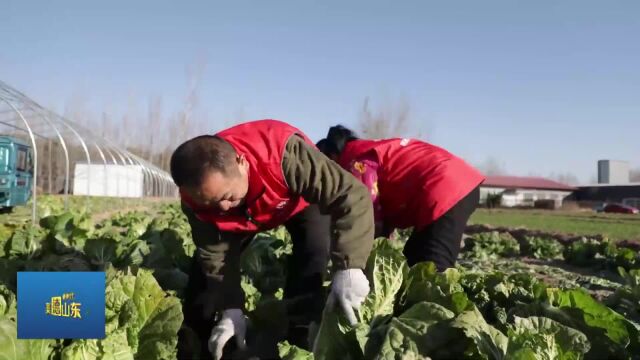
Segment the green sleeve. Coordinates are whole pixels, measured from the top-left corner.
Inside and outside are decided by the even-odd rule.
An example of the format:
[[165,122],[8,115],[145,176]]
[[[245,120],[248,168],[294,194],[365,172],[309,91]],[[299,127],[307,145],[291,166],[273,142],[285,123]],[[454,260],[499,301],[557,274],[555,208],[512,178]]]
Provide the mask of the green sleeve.
[[207,280],[207,285],[201,298],[207,299],[208,305],[217,311],[232,308],[244,309],[244,294],[241,287],[240,266],[240,257],[243,240],[247,238],[247,234],[239,234],[224,232],[220,232],[214,224],[204,222],[198,219],[195,214],[184,202],[181,207],[187,217],[191,227],[193,240],[197,248],[195,255]]
[[291,192],[302,196],[307,202],[318,204],[322,212],[330,214],[332,218],[332,236],[331,257],[333,265],[336,269],[359,268],[364,269],[373,245],[374,235],[374,222],[373,207],[367,187],[349,173],[312,146],[307,143],[299,136],[292,136],[287,143],[282,164],[284,176]]

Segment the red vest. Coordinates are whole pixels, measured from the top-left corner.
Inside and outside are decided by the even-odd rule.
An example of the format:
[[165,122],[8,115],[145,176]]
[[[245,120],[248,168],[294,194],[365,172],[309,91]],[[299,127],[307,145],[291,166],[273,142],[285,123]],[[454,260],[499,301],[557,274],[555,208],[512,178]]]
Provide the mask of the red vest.
[[441,148],[418,140],[397,138],[382,140],[354,140],[347,144],[338,162],[345,168],[350,168],[351,163],[369,151],[375,152],[379,163],[378,178],[379,199],[385,224],[397,228],[415,227],[420,230],[430,224],[441,216],[467,195],[485,179],[481,173],[456,156]]
[[244,206],[232,209],[222,215],[218,209],[210,209],[198,208],[185,194],[181,193],[182,200],[195,210],[197,217],[201,220],[215,224],[219,230],[234,232],[257,232],[277,227],[308,206],[307,202],[300,196],[290,194],[282,169],[282,162],[286,144],[289,138],[295,134],[300,135],[310,146],[315,146],[300,130],[288,124],[275,120],[259,120],[241,124],[222,131],[216,134],[231,144],[238,154],[244,154],[249,164],[249,186]]

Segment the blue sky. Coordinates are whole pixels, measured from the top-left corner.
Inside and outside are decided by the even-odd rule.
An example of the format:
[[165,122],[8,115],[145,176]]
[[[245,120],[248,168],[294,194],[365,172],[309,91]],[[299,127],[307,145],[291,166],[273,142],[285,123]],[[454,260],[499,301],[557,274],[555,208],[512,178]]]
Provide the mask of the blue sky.
[[25,92],[44,105],[60,109],[72,98],[82,96],[95,111],[124,109],[133,97],[144,110],[149,97],[162,96],[165,113],[177,111],[184,102],[186,87],[185,67],[202,58],[206,64],[201,83],[199,111],[207,116],[212,132],[239,118],[276,118],[291,122],[318,140],[332,124],[355,125],[365,95],[377,106],[403,98],[410,104],[413,125],[424,132],[427,139],[477,164],[493,156],[513,175],[571,172],[587,183],[596,172],[596,160],[608,158],[630,161],[632,168],[640,165],[640,1],[620,1],[372,1],[101,1],[2,1],[0,8],[0,79]]

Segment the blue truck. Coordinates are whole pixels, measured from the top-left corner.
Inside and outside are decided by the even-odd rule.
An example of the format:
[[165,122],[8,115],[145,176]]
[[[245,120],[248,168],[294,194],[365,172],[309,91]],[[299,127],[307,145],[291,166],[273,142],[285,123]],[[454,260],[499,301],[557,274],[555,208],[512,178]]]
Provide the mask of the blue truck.
[[0,212],[11,212],[15,206],[24,205],[29,201],[31,195],[33,176],[33,154],[31,145],[23,140],[9,136],[0,135]]

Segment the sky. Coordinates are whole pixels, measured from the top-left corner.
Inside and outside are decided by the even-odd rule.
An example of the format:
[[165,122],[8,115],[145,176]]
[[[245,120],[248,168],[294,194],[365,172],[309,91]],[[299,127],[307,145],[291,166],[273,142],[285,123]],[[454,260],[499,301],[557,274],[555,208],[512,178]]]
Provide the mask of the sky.
[[144,105],[151,97],[162,97],[164,112],[178,111],[184,103],[187,90],[187,67],[201,63],[198,112],[205,114],[212,133],[239,119],[277,118],[294,124],[316,141],[324,136],[329,126],[340,123],[355,127],[365,97],[369,97],[373,108],[405,101],[410,105],[412,128],[420,130],[425,139],[477,165],[493,157],[512,175],[574,173],[585,184],[595,177],[598,159],[628,160],[633,168],[640,167],[640,6],[639,0],[496,1],[376,1],[116,1],[62,1],[0,0],[0,79],[45,105],[59,111],[72,99],[82,97],[93,111],[124,109],[134,99]]

